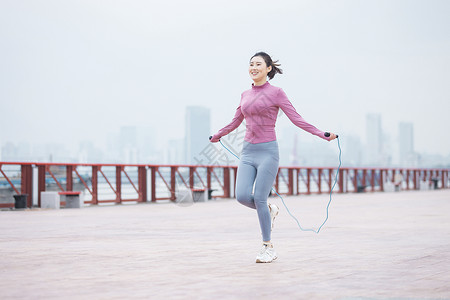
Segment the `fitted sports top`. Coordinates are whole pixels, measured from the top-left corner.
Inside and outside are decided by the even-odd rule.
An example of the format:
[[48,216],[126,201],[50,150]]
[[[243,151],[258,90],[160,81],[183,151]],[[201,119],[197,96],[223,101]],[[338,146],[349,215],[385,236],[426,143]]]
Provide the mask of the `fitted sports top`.
[[324,132],[320,130],[308,123],[298,114],[282,89],[278,87],[272,86],[268,81],[260,86],[252,85],[252,88],[243,92],[241,96],[240,104],[237,109],[234,117],[231,122],[212,136],[211,141],[216,142],[222,137],[228,134],[238,127],[245,118],[246,122],[246,132],[244,140],[250,143],[259,143],[268,142],[276,140],[275,125],[278,113],[280,108],[295,125],[304,130],[326,140],[330,139],[324,136]]

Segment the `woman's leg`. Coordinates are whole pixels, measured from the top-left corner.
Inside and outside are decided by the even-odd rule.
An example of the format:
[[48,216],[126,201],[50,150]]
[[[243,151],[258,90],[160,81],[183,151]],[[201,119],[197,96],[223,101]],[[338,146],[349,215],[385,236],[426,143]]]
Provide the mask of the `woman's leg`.
[[236,197],[237,201],[246,206],[251,208],[256,209],[254,198],[252,194],[256,173],[256,168],[250,164],[245,162],[241,161],[238,167],[236,183]]
[[268,243],[271,239],[271,218],[267,202],[268,196],[273,185],[278,171],[278,158],[268,157],[258,166],[255,185],[254,201],[257,211],[261,229],[263,241]]

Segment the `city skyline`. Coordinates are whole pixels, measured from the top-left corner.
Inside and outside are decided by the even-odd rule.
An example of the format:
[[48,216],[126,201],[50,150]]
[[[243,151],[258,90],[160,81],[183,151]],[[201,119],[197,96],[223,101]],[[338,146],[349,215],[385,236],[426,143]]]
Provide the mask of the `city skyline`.
[[[237,165],[237,161],[218,144],[211,144],[207,139],[208,125],[201,125],[209,120],[209,108],[197,106],[187,108],[184,122],[186,125],[185,138],[168,140],[158,146],[156,142],[156,128],[131,126],[123,126],[114,134],[110,134],[107,143],[103,145],[95,144],[91,141],[83,141],[71,152],[66,149],[63,144],[54,143],[45,145],[35,145],[23,143],[15,145],[10,142],[0,146],[0,158],[9,161],[63,162],[86,163],[162,164],[224,164]],[[393,139],[387,135],[384,129],[381,114],[366,114],[366,128],[368,135],[378,136],[380,138],[365,142],[361,136],[340,134],[340,142],[342,150],[342,165],[350,167],[406,167],[410,168],[419,167],[450,167],[450,153],[446,156],[435,154],[421,153],[414,150],[414,129],[412,123],[399,121],[398,130],[395,135],[400,137]],[[277,137],[280,149],[280,166],[292,166],[296,160],[298,166],[332,166],[336,164],[338,151],[334,141],[329,143],[319,140],[288,122],[286,126],[276,127]],[[245,125],[245,120],[240,127],[223,139],[225,144],[238,154],[244,137]],[[379,150],[373,151],[374,147]],[[191,132],[186,128],[191,128]]]
[[[447,157],[450,153],[450,142],[445,133],[450,105],[450,2],[433,0],[364,1],[350,0],[324,2],[308,0],[296,1],[280,0],[272,12],[274,21],[260,32],[250,16],[264,15],[272,3],[264,0],[257,3],[233,0],[213,4],[198,0],[188,2],[177,0],[161,2],[136,0],[133,4],[119,0],[110,6],[98,1],[1,1],[0,7],[0,45],[0,112],[0,145],[8,150],[12,144],[23,155],[31,151],[48,160],[58,158],[49,156],[49,151],[67,153],[66,157],[93,156],[100,150],[108,157],[127,156],[129,161],[144,160],[170,160],[181,155],[174,147],[185,135],[184,115],[187,106],[210,107],[210,135],[230,122],[239,103],[241,93],[252,86],[248,71],[248,59],[257,51],[265,51],[280,62],[284,73],[276,76],[270,84],[283,88],[296,109],[307,121],[322,130],[337,132],[344,139],[360,139],[361,146],[368,144],[366,114],[378,114],[382,117],[384,146],[396,145],[401,138],[398,133],[400,121],[413,124],[414,134],[414,151],[426,155]],[[145,139],[145,128],[137,133],[147,149],[158,149],[156,153],[134,153],[117,145],[118,133],[126,126],[157,129]],[[279,130],[292,125],[283,116],[277,123]],[[363,161],[370,151],[366,149],[353,161]],[[305,137],[298,141],[299,152],[301,146],[312,141]],[[354,149],[344,149],[354,157],[358,155]],[[165,149],[171,140],[172,152]],[[396,154],[398,149],[382,149]]]

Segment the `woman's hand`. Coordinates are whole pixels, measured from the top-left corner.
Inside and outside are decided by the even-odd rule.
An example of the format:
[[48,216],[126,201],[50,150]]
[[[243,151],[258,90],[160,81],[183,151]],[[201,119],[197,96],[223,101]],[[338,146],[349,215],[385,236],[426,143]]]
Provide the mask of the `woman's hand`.
[[337,138],[337,135],[333,133],[330,132],[329,141],[333,140]]
[[220,138],[215,135],[209,137],[210,142],[215,143],[220,141]]

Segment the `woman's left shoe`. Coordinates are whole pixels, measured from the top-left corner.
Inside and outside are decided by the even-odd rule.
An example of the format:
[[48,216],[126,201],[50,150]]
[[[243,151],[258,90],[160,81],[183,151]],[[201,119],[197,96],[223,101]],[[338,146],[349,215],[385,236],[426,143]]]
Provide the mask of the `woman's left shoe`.
[[277,255],[272,245],[271,244],[263,243],[263,245],[261,249],[256,258],[256,263],[270,263],[275,260],[277,259]]

